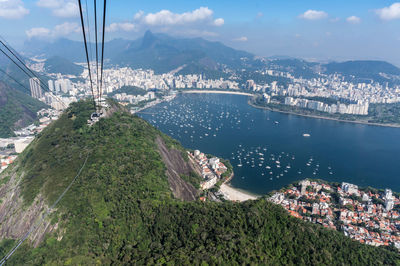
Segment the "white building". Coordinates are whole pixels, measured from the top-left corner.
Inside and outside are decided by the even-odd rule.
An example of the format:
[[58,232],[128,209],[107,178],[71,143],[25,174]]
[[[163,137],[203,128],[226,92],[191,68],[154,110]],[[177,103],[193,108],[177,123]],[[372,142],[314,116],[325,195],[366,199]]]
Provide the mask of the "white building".
[[358,186],[356,185],[344,182],[343,181],[341,188],[343,191],[349,194],[354,194],[358,195],[359,194],[358,190]]
[[39,79],[35,77],[36,78],[31,78],[29,79],[31,94],[32,97],[38,99],[42,98],[43,96],[42,90],[40,86],[40,81]]
[[201,185],[200,185],[203,190],[206,189],[212,188],[217,182],[217,177],[216,175],[213,175],[209,176],[207,180],[201,183]]
[[218,163],[219,165],[220,159],[216,157],[212,157],[214,158],[209,159],[209,163],[214,170],[219,168]]

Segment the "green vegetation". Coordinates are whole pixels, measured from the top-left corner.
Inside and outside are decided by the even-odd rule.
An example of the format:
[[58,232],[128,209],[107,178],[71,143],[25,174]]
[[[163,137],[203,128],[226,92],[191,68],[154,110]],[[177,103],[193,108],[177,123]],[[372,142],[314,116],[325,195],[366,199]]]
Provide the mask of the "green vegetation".
[[290,79],[283,77],[278,77],[269,75],[254,71],[244,71],[240,72],[240,83],[245,84],[247,80],[254,80],[255,83],[260,84],[265,84],[270,83],[276,81],[278,86],[287,86],[287,85],[290,81]]
[[[346,237],[340,233],[293,218],[281,207],[273,204],[264,199],[242,203],[224,202],[183,202],[173,198],[165,173],[166,167],[162,161],[155,140],[158,136],[167,137],[143,120],[121,111],[114,113],[110,118],[102,119],[92,127],[83,122],[91,113],[91,105],[87,102],[80,102],[72,105],[60,119],[46,128],[19,158],[20,167],[26,174],[23,181],[28,182],[22,188],[23,199],[28,205],[40,191],[46,199],[51,204],[72,179],[89,153],[89,159],[85,169],[70,190],[60,202],[57,211],[52,217],[52,223],[58,222],[62,239],[58,241],[56,233],[48,234],[38,248],[32,248],[26,241],[7,264],[12,265],[108,264],[167,264],[172,265],[207,264],[300,264],[304,265],[327,264],[347,265],[351,264],[368,265],[392,264],[400,263],[400,254],[384,249],[363,245]],[[0,243],[0,252],[4,252],[13,242]],[[180,144],[170,140],[166,145],[176,147]]]
[[107,95],[111,97],[117,94],[125,93],[129,95],[142,95],[142,96],[146,94],[147,92],[145,89],[134,86],[122,86],[120,89],[116,90],[109,94]]
[[202,178],[197,174],[193,172],[192,172],[188,175],[181,175],[181,178],[187,182],[191,184],[197,189],[201,188],[200,187],[200,183],[202,180]]
[[45,61],[44,67],[48,73],[60,73],[64,75],[72,75],[79,76],[81,75],[83,71],[83,67],[79,65],[73,63],[66,59],[62,57],[56,56],[52,56],[54,57],[51,57]]
[[369,115],[367,116],[372,117],[368,120],[375,123],[392,124],[400,124],[400,103],[389,103],[387,104],[370,104],[369,111]]
[[0,82],[0,138],[5,138],[10,137],[14,135],[13,131],[19,127],[25,126],[33,122],[36,118],[36,112],[42,108],[46,108],[45,104],[19,91],[13,89],[3,83]]
[[220,157],[220,162],[221,162],[227,167],[227,171],[222,174],[221,176],[223,180],[228,179],[226,178],[230,178],[233,173],[233,168],[229,160],[228,160],[221,158]]

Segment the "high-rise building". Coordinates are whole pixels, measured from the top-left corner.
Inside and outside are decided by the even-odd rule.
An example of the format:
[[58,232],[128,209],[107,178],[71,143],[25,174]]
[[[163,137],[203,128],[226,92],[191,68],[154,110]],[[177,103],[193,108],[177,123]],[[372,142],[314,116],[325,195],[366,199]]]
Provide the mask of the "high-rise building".
[[32,97],[38,99],[42,98],[43,96],[42,90],[40,86],[40,81],[37,77],[29,79],[31,94]]
[[388,199],[385,201],[385,210],[388,211],[392,210],[394,205],[394,202],[392,198]]
[[48,84],[50,91],[54,92],[54,84],[53,80],[49,80],[48,83]]
[[390,189],[385,189],[385,199],[388,200],[392,199],[392,190]]

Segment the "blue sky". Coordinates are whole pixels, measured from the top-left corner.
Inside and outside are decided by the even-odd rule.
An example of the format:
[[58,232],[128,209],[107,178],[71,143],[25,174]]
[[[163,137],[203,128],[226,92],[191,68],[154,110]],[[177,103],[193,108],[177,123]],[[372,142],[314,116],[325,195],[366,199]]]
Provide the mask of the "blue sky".
[[[108,0],[106,39],[121,37],[131,39],[139,38],[148,28],[154,32],[161,32],[180,37],[202,37],[209,40],[218,41],[235,48],[246,50],[260,56],[285,55],[314,60],[378,59],[385,60],[400,66],[400,2],[383,0],[337,0],[333,1],[309,0],[250,0],[244,1],[224,0],[202,1],[197,0],[173,1],[150,0],[146,1]],[[38,38],[52,40],[62,37],[78,40],[82,38],[80,31],[80,23],[76,0],[0,0],[0,35],[17,47],[29,38]],[[93,1],[88,0],[89,17],[93,18]],[[85,1],[81,1],[86,9]],[[97,1],[100,7],[102,1]]]

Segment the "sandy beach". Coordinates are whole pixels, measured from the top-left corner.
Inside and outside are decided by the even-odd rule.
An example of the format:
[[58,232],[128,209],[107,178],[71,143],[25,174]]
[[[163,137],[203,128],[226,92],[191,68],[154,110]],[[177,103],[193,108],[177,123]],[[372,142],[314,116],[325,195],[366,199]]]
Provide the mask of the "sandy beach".
[[237,201],[242,202],[248,200],[253,200],[257,199],[257,197],[238,190],[226,184],[222,184],[220,188],[220,192],[224,195],[226,199],[233,201]]
[[242,92],[228,91],[210,90],[184,90],[186,91],[182,91],[182,93],[207,93],[224,94],[231,94],[238,95],[253,96],[253,94]]

